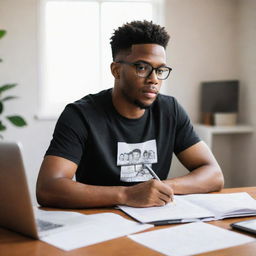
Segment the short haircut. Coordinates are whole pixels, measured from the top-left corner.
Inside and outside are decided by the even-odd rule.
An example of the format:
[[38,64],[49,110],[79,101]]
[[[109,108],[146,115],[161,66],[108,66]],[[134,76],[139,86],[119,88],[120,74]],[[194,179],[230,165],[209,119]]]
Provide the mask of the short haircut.
[[143,20],[145,21],[134,21],[125,24],[114,31],[113,35],[110,39],[113,60],[115,60],[117,54],[124,50],[129,50],[135,44],[157,44],[162,46],[166,48],[170,37],[165,28],[153,23],[154,22],[150,21]]
[[141,150],[136,148],[137,149],[132,150],[132,153],[136,152],[140,154],[141,154]]

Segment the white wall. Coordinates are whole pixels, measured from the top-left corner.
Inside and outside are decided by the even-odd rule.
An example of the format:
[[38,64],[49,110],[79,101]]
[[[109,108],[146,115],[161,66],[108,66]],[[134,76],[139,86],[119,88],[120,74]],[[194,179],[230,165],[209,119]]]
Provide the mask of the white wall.
[[[169,58],[170,62],[178,66],[178,73],[172,75],[174,76],[167,91],[171,94],[176,96],[185,107],[194,122],[199,122],[199,85],[201,81],[206,80],[236,79],[240,80],[240,99],[239,122],[251,125],[256,127],[256,100],[255,102],[256,89],[256,1],[252,0],[224,0],[195,0],[191,1],[187,0],[172,0],[168,2],[167,27],[173,36],[174,44],[170,44]],[[256,133],[250,134],[238,135],[214,135],[213,151],[223,170],[226,181],[226,187],[245,186],[255,186],[256,181],[255,166],[256,140]],[[186,173],[185,169],[181,167],[179,163],[175,160],[172,170],[171,176],[178,176],[181,172]]]
[[187,110],[192,120],[199,121],[199,87],[201,81],[228,79],[238,79],[238,70],[236,48],[236,26],[233,25],[236,23],[236,1],[232,0],[168,0],[167,3],[166,25],[171,37],[168,49],[168,62],[173,68],[173,73],[169,82],[168,91],[176,96]]
[[[200,122],[199,106],[200,98],[200,83],[203,81],[237,79],[239,78],[238,68],[237,41],[237,10],[238,6],[237,1],[231,0],[169,0],[167,3],[167,23],[167,28],[171,35],[171,38],[168,49],[168,62],[174,68],[166,90],[168,94],[173,95],[178,99],[187,111],[193,122]],[[187,172],[176,160],[173,164],[170,176],[178,176]],[[221,145],[224,144],[215,143],[217,147],[214,151],[220,152],[224,159],[229,159],[230,154],[226,148],[223,152]],[[221,158],[217,157],[225,173],[229,173],[231,167]],[[229,143],[225,137],[225,143]]]
[[[256,99],[255,101],[256,93],[256,0],[239,0],[238,17],[238,48],[239,78],[241,82],[241,112],[240,119],[244,122],[248,123],[256,127]],[[254,133],[250,135],[244,136],[233,141],[233,147],[237,157],[232,159],[233,161],[233,168],[235,171],[235,175],[233,176],[232,183],[235,186],[255,186],[256,182],[256,169],[255,165],[256,149],[256,129],[254,129]]]
[[[199,121],[199,83],[204,80],[231,79],[241,79],[243,86],[241,98],[242,112],[240,118],[255,125],[255,114],[256,108],[254,99],[255,91],[255,14],[255,0],[167,0],[166,17],[166,25],[171,35],[171,39],[168,49],[168,62],[173,68],[173,72],[163,90],[169,94],[176,96],[188,112],[194,122]],[[8,31],[7,36],[0,41],[0,55],[4,62],[0,64],[0,84],[9,83],[19,83],[18,87],[9,93],[20,96],[19,100],[8,103],[8,112],[22,114],[27,120],[29,124],[27,128],[16,128],[10,125],[7,131],[3,133],[6,140],[18,140],[22,142],[24,147],[24,157],[32,196],[35,204],[35,183],[40,164],[51,137],[55,121],[37,120],[33,117],[37,114],[38,84],[38,6],[39,0],[0,0],[0,27]],[[241,145],[245,146],[244,139],[237,139],[233,145],[236,152],[240,156],[232,158],[235,176],[239,178],[234,183],[239,186],[240,176],[243,177],[241,185],[255,184],[254,161],[256,140],[254,135],[253,139],[246,139],[247,151],[241,150]],[[175,163],[172,168],[173,175],[179,175],[181,167]]]
[[20,99],[6,102],[6,112],[3,114],[21,114],[27,121],[29,125],[25,128],[17,128],[5,121],[8,126],[8,130],[2,133],[5,140],[17,140],[22,142],[24,150],[24,157],[26,169],[33,201],[35,204],[35,182],[42,159],[50,140],[55,121],[39,121],[34,118],[37,113],[38,89],[38,41],[37,37],[38,29],[37,16],[38,10],[37,5],[39,1],[33,0],[0,0],[0,28],[7,30],[7,35],[0,40],[0,55],[3,61],[0,65],[0,85],[8,83],[16,83],[19,85],[14,89],[9,91],[7,95],[15,95],[20,97]]

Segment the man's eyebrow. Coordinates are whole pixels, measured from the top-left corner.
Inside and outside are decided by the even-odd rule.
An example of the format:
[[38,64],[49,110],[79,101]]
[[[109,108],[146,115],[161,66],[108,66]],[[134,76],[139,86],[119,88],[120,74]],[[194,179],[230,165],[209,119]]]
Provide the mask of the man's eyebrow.
[[[150,63],[144,60],[138,60],[133,63],[143,63],[151,65],[152,67],[154,66]],[[167,66],[164,62],[162,65],[161,63],[158,67],[157,65],[157,68],[162,67],[166,67]]]

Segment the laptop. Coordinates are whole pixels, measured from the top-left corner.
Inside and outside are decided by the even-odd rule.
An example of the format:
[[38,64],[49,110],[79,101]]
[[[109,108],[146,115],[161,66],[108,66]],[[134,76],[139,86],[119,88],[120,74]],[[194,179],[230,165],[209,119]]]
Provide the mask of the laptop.
[[[22,156],[22,147],[20,143],[12,142],[0,142],[0,226],[23,234],[31,237],[37,239],[47,235],[55,233],[66,228],[73,223],[66,224],[64,220],[54,223],[49,221],[49,213],[58,213],[54,212],[44,211],[33,207],[29,192]],[[37,218],[36,213],[39,213],[41,219]]]

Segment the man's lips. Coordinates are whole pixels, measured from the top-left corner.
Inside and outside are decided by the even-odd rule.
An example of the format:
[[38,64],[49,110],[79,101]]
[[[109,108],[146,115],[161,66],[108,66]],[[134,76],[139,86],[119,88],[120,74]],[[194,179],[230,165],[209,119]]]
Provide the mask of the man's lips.
[[150,98],[155,98],[157,96],[158,92],[159,91],[150,89],[148,90],[143,90],[143,93],[146,97],[152,99]]

